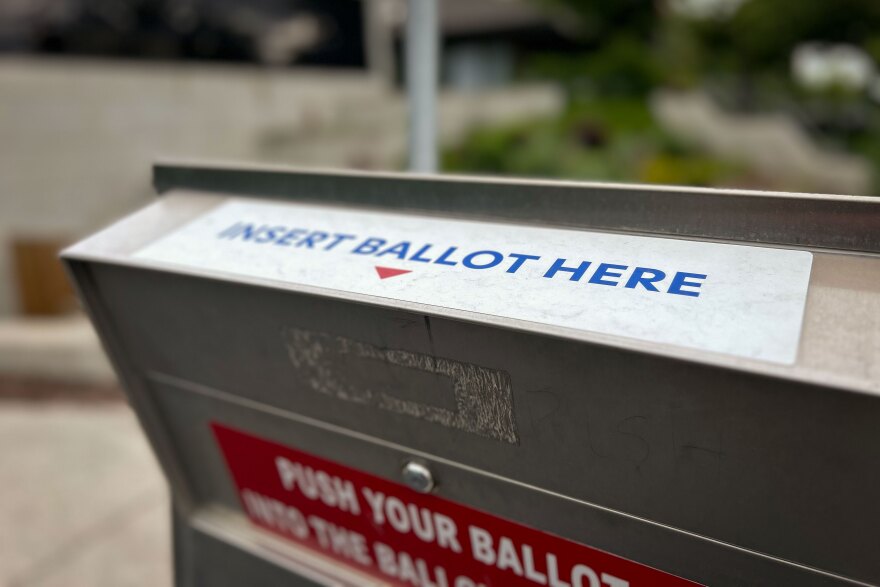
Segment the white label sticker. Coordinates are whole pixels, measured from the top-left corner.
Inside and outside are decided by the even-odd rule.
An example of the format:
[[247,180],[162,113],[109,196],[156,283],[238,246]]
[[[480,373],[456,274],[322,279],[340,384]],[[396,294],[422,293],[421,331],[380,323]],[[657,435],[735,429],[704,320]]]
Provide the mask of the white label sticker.
[[135,258],[426,304],[788,364],[796,358],[813,255],[803,251],[434,218],[382,212],[355,211],[312,205],[232,200],[138,251]]

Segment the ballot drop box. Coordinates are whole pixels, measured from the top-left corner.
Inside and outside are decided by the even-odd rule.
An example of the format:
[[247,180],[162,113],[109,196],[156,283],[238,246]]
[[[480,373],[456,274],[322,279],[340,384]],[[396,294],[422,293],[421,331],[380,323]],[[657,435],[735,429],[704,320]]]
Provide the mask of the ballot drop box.
[[155,167],[156,201],[66,250],[63,259],[169,482],[173,498],[174,574],[178,586],[278,585],[460,587],[814,586],[880,584],[880,201],[869,198],[561,182],[319,171],[168,163]]

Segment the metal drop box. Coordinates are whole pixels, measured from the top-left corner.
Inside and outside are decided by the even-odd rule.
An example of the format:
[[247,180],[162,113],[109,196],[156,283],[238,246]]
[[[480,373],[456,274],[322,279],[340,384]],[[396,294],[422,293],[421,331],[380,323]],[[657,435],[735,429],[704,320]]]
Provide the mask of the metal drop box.
[[[357,585],[383,582],[252,525],[243,514],[241,499],[211,428],[217,422],[399,484],[402,466],[414,459],[432,471],[438,497],[701,584],[717,586],[880,585],[880,201],[865,197],[822,196],[580,183],[314,171],[167,163],[155,167],[156,202],[65,251],[62,256],[170,483],[175,506],[175,576],[178,585]],[[812,261],[793,362],[786,363],[443,306],[147,259],[135,253],[230,201],[328,206],[335,210],[402,213],[410,217],[563,230],[810,253]],[[478,378],[487,394],[470,391]]]

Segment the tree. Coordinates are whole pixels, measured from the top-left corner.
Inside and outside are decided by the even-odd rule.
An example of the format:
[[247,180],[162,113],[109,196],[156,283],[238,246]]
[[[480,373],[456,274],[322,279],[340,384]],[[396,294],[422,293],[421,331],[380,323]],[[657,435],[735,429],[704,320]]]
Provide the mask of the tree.
[[729,64],[741,73],[755,74],[787,70],[793,50],[801,43],[812,42],[847,43],[863,47],[868,46],[880,30],[880,2],[873,0],[748,0],[727,20],[696,24],[705,50],[715,54],[710,65]]
[[621,34],[639,37],[644,39],[650,36],[657,23],[657,14],[655,8],[655,0],[538,0],[545,5],[562,9],[574,18],[573,28],[578,36],[585,42],[601,44]]

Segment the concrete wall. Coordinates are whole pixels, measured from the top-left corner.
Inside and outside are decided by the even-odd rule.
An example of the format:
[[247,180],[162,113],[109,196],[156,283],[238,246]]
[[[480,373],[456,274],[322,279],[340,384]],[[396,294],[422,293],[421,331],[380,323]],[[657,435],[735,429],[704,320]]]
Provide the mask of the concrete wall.
[[[0,58],[0,312],[0,316],[15,311],[8,242],[14,235],[76,238],[140,206],[151,198],[150,166],[157,157],[201,158],[364,168],[393,168],[405,162],[406,136],[406,105],[404,99],[378,80],[363,73],[193,65],[156,65],[140,62],[113,62]],[[441,96],[441,137],[453,141],[474,125],[552,113],[562,108],[562,95],[551,87],[529,87],[483,93]]]
[[[149,179],[151,161],[160,156],[238,159],[266,159],[257,151],[261,136],[275,128],[302,128],[325,124],[329,119],[338,123],[366,97],[377,96],[383,89],[363,76],[282,72],[241,68],[153,66],[145,64],[12,59],[0,61],[0,210],[0,235],[7,244],[14,235],[75,238],[140,205],[152,196]],[[0,313],[10,312],[14,304],[7,245],[0,247]]]

